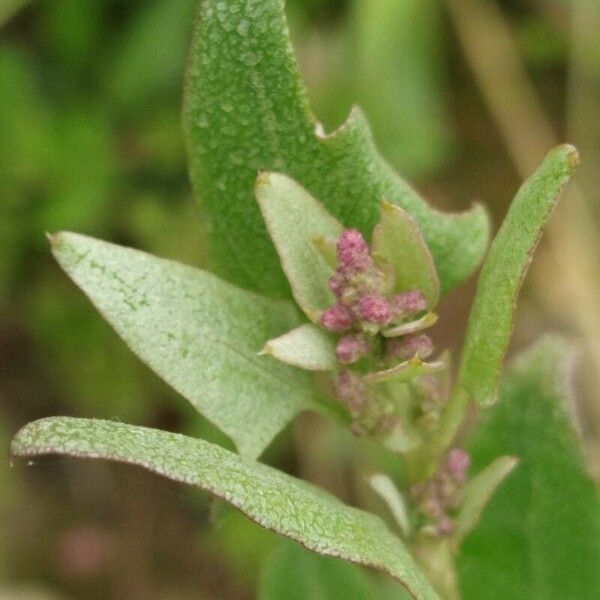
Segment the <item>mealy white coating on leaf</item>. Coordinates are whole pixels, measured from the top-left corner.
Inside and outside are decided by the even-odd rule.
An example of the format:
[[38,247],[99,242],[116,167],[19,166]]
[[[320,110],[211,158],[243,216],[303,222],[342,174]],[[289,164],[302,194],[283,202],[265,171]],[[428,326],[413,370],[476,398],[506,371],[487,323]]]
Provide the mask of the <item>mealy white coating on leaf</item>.
[[245,458],[210,443],[177,434],[114,422],[64,417],[55,417],[30,423],[17,434],[10,447],[14,456],[32,456],[52,453],[91,458],[101,458],[139,465],[171,479],[199,487],[227,501],[260,525],[293,539],[315,552],[374,567],[396,577],[417,599],[434,600],[438,597],[417,567],[405,546],[376,516],[347,506],[323,490],[267,466]]
[[322,205],[297,183],[285,175],[274,173],[261,173],[257,179],[255,189],[256,197],[270,235],[281,261],[282,268],[289,282],[294,298],[310,320],[317,321],[321,312],[333,304],[335,300],[328,286],[328,281],[333,271],[315,245],[314,240],[316,236],[337,239],[343,230],[342,225],[328,213]]
[[270,355],[282,362],[304,369],[312,371],[325,371],[332,370],[337,367],[336,354],[336,342],[331,334],[312,324],[304,324],[279,337],[268,341],[260,353]]
[[269,358],[256,356],[265,341],[282,333],[297,324],[294,308],[288,302],[275,301],[235,287],[206,272],[171,261],[160,259],[144,253],[72,233],[61,233],[51,237],[54,255],[63,268],[135,353],[162,378],[192,403],[194,407],[230,437],[243,455],[257,457],[280,430],[301,410],[312,405],[313,384],[308,375]]

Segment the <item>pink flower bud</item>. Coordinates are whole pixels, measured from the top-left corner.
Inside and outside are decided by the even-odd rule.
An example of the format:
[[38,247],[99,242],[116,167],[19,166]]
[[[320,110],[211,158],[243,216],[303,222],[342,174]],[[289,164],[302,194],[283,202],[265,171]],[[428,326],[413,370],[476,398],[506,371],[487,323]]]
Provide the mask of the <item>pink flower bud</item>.
[[358,305],[358,313],[361,319],[367,322],[382,325],[387,324],[391,317],[391,310],[389,305],[384,298],[376,295],[367,295],[360,298]]
[[439,520],[437,528],[439,535],[444,536],[450,535],[454,530],[455,526],[454,522],[451,518],[444,514]]
[[369,353],[369,345],[364,336],[350,334],[339,339],[336,350],[336,357],[339,362],[345,364],[350,364],[355,362]]
[[352,315],[349,309],[345,306],[341,304],[337,304],[325,310],[321,316],[321,324],[327,329],[334,332],[343,332],[349,330],[352,325]]
[[427,309],[427,302],[423,294],[418,290],[412,290],[403,293],[395,294],[391,302],[394,313],[404,316],[410,316]]
[[342,296],[344,289],[346,283],[345,278],[342,274],[338,273],[334,273],[328,280],[328,286],[331,292],[338,298]]
[[449,475],[458,483],[463,483],[466,479],[467,473],[470,466],[470,455],[465,451],[458,448],[453,448],[448,454],[446,458],[446,465]]
[[342,233],[337,244],[337,256],[338,262],[341,268],[346,271],[359,271],[367,268],[370,264],[369,248],[361,233],[355,229],[345,229]]
[[424,333],[419,335],[408,336],[401,338],[394,338],[387,341],[386,348],[386,355],[391,358],[396,358],[402,360],[408,360],[418,355],[419,358],[424,359],[430,356],[433,352],[433,344],[431,338]]

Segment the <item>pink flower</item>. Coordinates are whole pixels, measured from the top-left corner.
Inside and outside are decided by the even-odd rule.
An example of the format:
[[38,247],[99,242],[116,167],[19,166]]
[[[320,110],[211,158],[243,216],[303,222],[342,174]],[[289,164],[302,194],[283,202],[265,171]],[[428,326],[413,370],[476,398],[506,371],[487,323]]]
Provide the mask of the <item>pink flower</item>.
[[337,304],[324,311],[321,317],[321,324],[327,329],[334,332],[343,332],[348,330],[351,328],[353,319],[350,310],[342,304]]
[[345,364],[350,364],[356,362],[362,357],[368,354],[369,350],[369,345],[364,336],[350,334],[339,339],[336,350],[336,357],[339,362]]
[[446,466],[451,477],[458,483],[463,483],[466,479],[467,473],[470,466],[470,455],[465,451],[458,448],[453,448],[448,454],[446,458]]
[[387,324],[391,318],[391,310],[389,304],[383,297],[375,295],[366,295],[359,299],[358,308],[358,313],[361,319],[367,322],[382,325]]
[[337,257],[340,268],[345,271],[358,271],[366,269],[371,263],[368,246],[361,233],[355,229],[345,229],[342,233],[337,244]]
[[346,283],[345,278],[342,274],[336,272],[329,278],[328,282],[328,286],[331,292],[338,298],[340,298],[343,292]]
[[410,316],[427,309],[427,302],[423,294],[418,290],[412,290],[403,293],[395,294],[391,302],[393,310],[396,313],[403,316]]

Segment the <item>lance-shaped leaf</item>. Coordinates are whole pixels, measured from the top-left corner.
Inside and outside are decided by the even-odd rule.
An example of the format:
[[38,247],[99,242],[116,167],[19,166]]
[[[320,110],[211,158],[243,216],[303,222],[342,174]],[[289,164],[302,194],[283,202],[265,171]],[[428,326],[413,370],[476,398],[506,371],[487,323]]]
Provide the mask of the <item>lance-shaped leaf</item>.
[[336,352],[336,342],[332,335],[322,329],[311,324],[305,324],[277,338],[268,341],[260,353],[270,355],[282,362],[311,371],[328,371],[337,367]]
[[402,494],[398,489],[392,479],[386,475],[381,473],[377,473],[370,476],[368,479],[370,486],[385,503],[402,532],[403,536],[408,537],[411,531],[411,526],[406,503]]
[[520,188],[492,245],[479,277],[474,304],[469,319],[468,328],[459,371],[458,386],[464,388],[479,404],[489,404],[495,401],[499,376],[504,356],[512,329],[517,295],[543,228],[560,194],[572,175],[578,163],[577,149],[569,145],[562,145],[551,151],[539,168]]
[[379,201],[382,197],[402,207],[416,220],[433,255],[443,292],[457,285],[469,276],[482,257],[487,245],[489,226],[485,212],[480,206],[460,215],[445,215],[429,207],[388,165],[377,153],[367,124],[361,112],[354,108],[345,125],[326,137],[311,114],[290,43],[283,0],[202,0],[196,24],[185,88],[184,121],[192,181],[210,228],[214,264],[220,273],[239,284],[274,296],[290,293],[253,197],[253,185],[258,171],[273,171],[286,173],[301,184],[347,227],[355,227],[366,233],[371,231],[377,222]]
[[262,526],[297,541],[310,550],[376,568],[396,578],[418,599],[438,599],[436,594],[419,570],[402,542],[388,530],[381,520],[373,515],[347,506],[321,489],[262,464],[246,459],[211,443],[172,433],[108,421],[55,417],[34,422],[23,428],[12,441],[11,451],[14,456],[32,456],[49,453],[92,458],[103,458],[142,466],[168,478],[198,487],[225,500]]
[[501,454],[509,453],[520,458],[519,465],[499,488],[483,512],[479,525],[464,541],[458,563],[464,600],[506,600],[554,600],[558,599],[589,600],[600,597],[600,504],[597,488],[586,475],[579,442],[566,407],[568,388],[567,376],[572,358],[571,349],[561,340],[547,338],[517,358],[500,387],[500,402],[482,415],[482,420],[467,446],[472,458],[475,471],[482,468]]
[[510,456],[501,456],[494,460],[474,477],[469,480],[461,494],[460,507],[456,519],[456,525],[452,537],[453,544],[458,547],[464,538],[477,524],[483,510],[493,495],[497,488],[511,472],[518,463],[518,458]]
[[302,409],[310,406],[312,401],[312,382],[307,374],[269,358],[256,356],[265,341],[297,325],[296,311],[288,302],[271,300],[235,287],[206,272],[171,261],[160,259],[144,253],[72,233],[61,233],[51,237],[53,253],[62,267],[135,353],[165,381],[192,403],[194,407],[230,437],[242,454],[252,457],[259,455],[277,433]]
[[314,241],[320,237],[337,239],[342,233],[342,225],[327,212],[322,205],[297,183],[284,175],[273,173],[261,173],[257,179],[255,188],[256,198],[273,242],[281,260],[281,265],[290,284],[294,298],[310,320],[318,321],[321,312],[333,304],[336,300],[328,287],[328,281],[332,271]]
[[439,282],[431,254],[416,223],[406,211],[383,200],[380,211],[381,217],[373,232],[372,241],[372,252],[375,257],[384,260],[392,266],[395,274],[395,291],[402,292],[417,289],[421,291],[427,300],[428,309],[432,309],[436,305],[439,298]]

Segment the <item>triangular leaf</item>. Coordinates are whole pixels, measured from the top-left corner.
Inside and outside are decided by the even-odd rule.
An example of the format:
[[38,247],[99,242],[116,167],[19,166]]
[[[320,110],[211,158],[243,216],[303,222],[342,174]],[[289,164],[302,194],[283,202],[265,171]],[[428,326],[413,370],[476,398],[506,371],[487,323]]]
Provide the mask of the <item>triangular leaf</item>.
[[417,289],[422,292],[427,301],[429,310],[436,306],[439,298],[439,282],[431,254],[415,221],[401,208],[384,201],[381,205],[381,217],[373,232],[372,243],[372,254],[377,258],[383,259],[393,267],[395,275],[395,291],[402,292]]
[[335,369],[337,365],[335,350],[336,343],[332,335],[322,329],[311,324],[305,324],[277,338],[267,341],[260,354],[267,354],[285,363],[311,371],[327,371]]
[[135,353],[162,378],[180,393],[233,440],[241,453],[252,458],[258,456],[272,439],[299,411],[312,405],[313,384],[308,374],[257,354],[264,342],[298,324],[293,307],[287,302],[275,301],[235,287],[206,272],[171,261],[160,259],[144,253],[72,233],[61,233],[51,237],[54,255],[63,268]]
[[220,273],[239,284],[273,295],[290,293],[253,198],[253,185],[258,170],[286,173],[301,184],[347,227],[355,227],[366,233],[371,231],[377,221],[379,200],[383,198],[402,207],[416,220],[433,255],[443,292],[458,285],[469,276],[482,257],[487,245],[489,226],[485,211],[480,207],[459,215],[445,215],[429,207],[381,158],[374,147],[370,131],[361,112],[354,109],[345,124],[329,137],[323,135],[310,111],[289,39],[283,0],[263,0],[259,2],[243,0],[202,0],[197,19],[185,89],[184,121],[193,184],[210,227],[214,263]]
[[464,600],[557,600],[591,600],[600,597],[600,502],[597,489],[585,472],[580,446],[565,404],[567,392],[566,370],[573,354],[562,340],[547,338],[515,360],[502,385],[499,404],[482,414],[483,421],[476,430],[468,446],[476,470],[488,464],[499,455],[508,453],[520,457],[520,464],[499,488],[484,511],[479,526],[465,540],[459,557],[460,577]]
[[314,243],[317,236],[337,239],[343,230],[342,225],[325,210],[322,205],[297,183],[286,176],[274,173],[263,173],[257,178],[255,190],[256,197],[269,232],[281,260],[281,265],[288,279],[295,300],[309,318],[314,321],[318,321],[321,312],[333,304],[336,300],[328,287],[328,280],[333,272]]
[[577,149],[569,145],[562,145],[550,152],[539,168],[520,188],[491,247],[479,277],[474,303],[469,319],[469,323],[458,376],[458,386],[465,389],[479,404],[489,404],[495,401],[500,372],[513,324],[517,296],[534,250],[551,211],[563,189],[573,174],[578,163]]
[[101,458],[138,465],[174,480],[198,487],[225,500],[262,526],[294,540],[313,551],[378,569],[398,579],[416,599],[431,600],[439,598],[417,567],[403,543],[376,516],[345,505],[336,498],[316,487],[262,464],[244,458],[213,444],[177,434],[109,421],[56,417],[33,422],[22,429],[13,440],[10,451],[17,456],[33,456],[41,454],[63,454],[80,457]]

